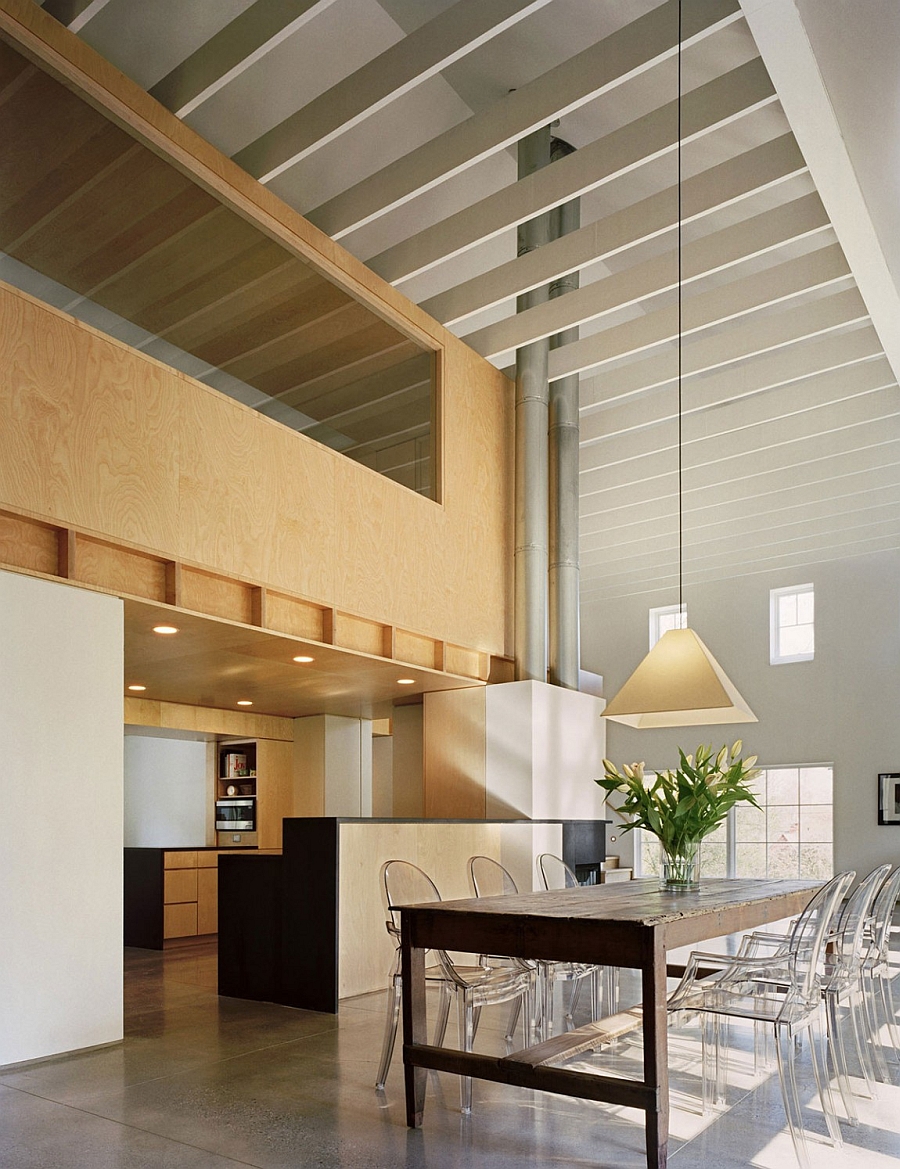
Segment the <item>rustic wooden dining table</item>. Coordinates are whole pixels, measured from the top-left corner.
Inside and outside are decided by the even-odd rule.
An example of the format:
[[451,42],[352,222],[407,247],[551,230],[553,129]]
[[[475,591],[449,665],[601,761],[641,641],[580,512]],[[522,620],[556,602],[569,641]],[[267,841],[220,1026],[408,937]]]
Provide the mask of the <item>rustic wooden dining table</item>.
[[[667,961],[672,950],[794,916],[804,907],[821,882],[765,879],[708,879],[694,891],[664,892],[656,880],[643,879],[630,882],[488,898],[474,898],[401,908],[404,1055],[407,1125],[418,1128],[423,1122],[427,1068],[638,1109],[645,1112],[646,1152],[648,1169],[662,1169],[666,1165],[669,1118],[667,1042],[667,977],[681,972]],[[643,1077],[641,1081],[530,1062],[522,1052],[500,1057],[428,1045],[426,1028],[425,955],[428,949],[498,954],[527,958],[595,963],[640,970],[642,998]]]

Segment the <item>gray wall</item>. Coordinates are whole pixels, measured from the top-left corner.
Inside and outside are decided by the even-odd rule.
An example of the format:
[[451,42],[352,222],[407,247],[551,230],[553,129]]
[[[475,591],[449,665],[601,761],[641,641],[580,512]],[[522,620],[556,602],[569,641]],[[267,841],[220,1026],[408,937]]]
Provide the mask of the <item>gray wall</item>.
[[126,846],[142,847],[197,848],[206,845],[208,803],[207,764],[207,743],[130,734],[125,736],[124,759],[124,829]]
[[[900,863],[900,827],[877,826],[877,774],[900,769],[900,552],[891,552],[769,575],[758,575],[684,589],[690,626],[700,635],[760,720],[757,724],[642,731],[609,722],[607,755],[619,763],[642,759],[651,767],[666,767],[677,761],[676,746],[691,750],[700,742],[723,743],[742,736],[748,753],[758,753],[762,766],[826,763],[834,764],[835,865],[864,873],[880,862]],[[610,602],[588,601],[582,605],[582,654],[584,667],[604,674],[607,699],[615,693],[648,650],[648,607],[678,602],[669,594],[652,594]],[[815,584],[816,650],[814,662],[769,666],[769,589],[808,582]]]

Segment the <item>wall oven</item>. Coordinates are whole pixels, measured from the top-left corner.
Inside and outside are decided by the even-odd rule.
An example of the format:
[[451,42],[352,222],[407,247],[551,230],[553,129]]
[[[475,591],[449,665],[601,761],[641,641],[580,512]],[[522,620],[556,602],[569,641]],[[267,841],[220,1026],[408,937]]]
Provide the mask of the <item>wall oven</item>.
[[217,798],[215,805],[215,825],[217,831],[224,831],[253,832],[256,827],[256,797]]

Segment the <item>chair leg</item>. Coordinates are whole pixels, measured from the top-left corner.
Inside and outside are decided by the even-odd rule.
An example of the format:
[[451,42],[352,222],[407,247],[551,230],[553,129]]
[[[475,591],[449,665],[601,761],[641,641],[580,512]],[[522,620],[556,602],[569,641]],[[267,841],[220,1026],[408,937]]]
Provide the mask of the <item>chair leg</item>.
[[[879,1073],[878,1056],[881,1056],[881,1062],[883,1066],[883,1058],[868,1007],[868,1001],[864,999],[862,1003],[858,1003],[857,996],[851,995],[849,999],[849,1008],[854,1040],[868,1095],[872,1098],[877,1098],[878,1093],[876,1081]],[[860,1019],[860,1009],[864,1015]],[[886,1076],[886,1066],[884,1070]]]
[[574,1027],[574,1014],[578,1004],[582,985],[584,978],[578,978],[571,981],[571,988],[570,1003],[568,1011],[564,1011],[565,1029],[570,1026]]
[[854,1126],[859,1126],[859,1119],[855,1107],[849,1077],[847,1057],[839,1015],[839,1005],[836,995],[828,994],[826,1001],[828,1039],[844,1109],[849,1123]]
[[827,1060],[823,1069],[824,1036],[821,1038],[821,1048],[812,1029],[817,1025],[814,1020],[810,1025],[810,1055],[814,1077],[826,1122],[827,1129],[832,1142],[835,1147],[841,1147],[843,1140],[837,1117],[830,1081],[827,1074]]
[[376,1089],[384,1089],[394,1047],[398,1027],[401,1004],[402,986],[400,974],[393,974],[388,992],[387,1009],[382,1052],[376,1082]]
[[787,1122],[796,1153],[802,1169],[811,1169],[800,1107],[794,1060],[795,1050],[793,1040],[788,1029],[776,1027],[775,1041],[779,1072],[779,1076]]
[[445,984],[441,984],[439,1002],[433,1041],[435,1047],[443,1046],[445,1037],[450,1007],[451,989]]
[[512,1001],[506,1031],[504,1038],[507,1043],[512,1043],[521,1011],[522,1000],[520,996]]
[[[464,1052],[472,1052],[474,1044],[475,1022],[474,1016],[475,1012],[470,1005],[466,993],[460,992],[457,996],[460,1046]],[[472,1077],[462,1076],[460,1080],[461,1110],[464,1115],[470,1115],[472,1110]]]
[[542,973],[541,992],[541,1039],[547,1039],[551,1037],[553,1032],[553,1006],[555,983],[552,973],[552,967],[544,969]]
[[876,1078],[889,1084],[891,1080],[879,1035],[877,1001],[863,993],[861,988],[858,996],[860,1003],[866,1035],[868,1039],[873,1058],[873,1067]]
[[605,1015],[612,1015],[618,1012],[619,968],[612,966],[603,967],[603,991],[605,1010]]
[[[889,1034],[891,1038],[893,1047],[893,1054],[896,1061],[900,1062],[900,1027],[897,1023],[896,1009],[894,1005],[892,983],[888,977],[878,977],[881,1002],[883,1006]],[[875,1015],[877,1020],[877,1001],[873,995],[873,1004]]]

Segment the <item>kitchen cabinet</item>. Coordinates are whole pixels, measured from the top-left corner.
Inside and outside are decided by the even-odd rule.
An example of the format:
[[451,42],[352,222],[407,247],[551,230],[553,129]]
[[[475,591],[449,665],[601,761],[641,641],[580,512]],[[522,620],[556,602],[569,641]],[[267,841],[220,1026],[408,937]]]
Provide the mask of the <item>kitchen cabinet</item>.
[[[161,950],[166,941],[217,934],[218,929],[218,860],[222,852],[213,848],[200,848],[193,850],[134,847],[124,849],[124,945]],[[247,849],[243,854],[258,855],[259,849]],[[232,853],[240,850],[221,850]]]
[[[217,831],[217,845],[222,849],[232,845],[251,846],[255,844],[261,849],[280,849],[282,837],[282,819],[293,814],[293,744],[285,741],[262,739],[220,740],[218,746],[218,772],[216,780],[216,799],[241,797],[254,799],[256,833],[245,832]],[[240,841],[232,840],[239,835]]]

